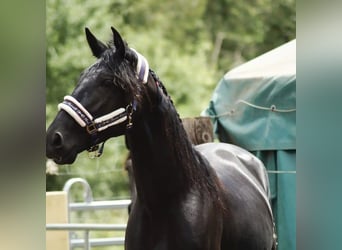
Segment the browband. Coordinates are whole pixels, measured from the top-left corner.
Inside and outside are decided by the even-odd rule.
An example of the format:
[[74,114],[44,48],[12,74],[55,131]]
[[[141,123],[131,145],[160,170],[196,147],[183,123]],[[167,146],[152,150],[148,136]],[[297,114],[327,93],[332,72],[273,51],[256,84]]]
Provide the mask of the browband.
[[136,49],[131,48],[132,51],[135,52],[136,55],[138,59],[136,70],[137,77],[143,84],[147,83],[148,76],[149,70],[149,66],[148,62],[145,57],[135,50]]

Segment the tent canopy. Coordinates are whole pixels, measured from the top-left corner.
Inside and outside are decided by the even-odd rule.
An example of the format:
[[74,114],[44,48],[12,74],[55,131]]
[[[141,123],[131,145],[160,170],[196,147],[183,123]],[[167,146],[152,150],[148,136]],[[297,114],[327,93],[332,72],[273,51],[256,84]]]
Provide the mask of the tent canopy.
[[208,108],[201,114],[213,117],[215,133],[219,136],[220,140],[236,144],[251,151],[262,150],[278,150],[295,149],[296,127],[295,129],[296,93],[296,39],[285,44],[262,55],[227,72],[218,84],[214,92]]

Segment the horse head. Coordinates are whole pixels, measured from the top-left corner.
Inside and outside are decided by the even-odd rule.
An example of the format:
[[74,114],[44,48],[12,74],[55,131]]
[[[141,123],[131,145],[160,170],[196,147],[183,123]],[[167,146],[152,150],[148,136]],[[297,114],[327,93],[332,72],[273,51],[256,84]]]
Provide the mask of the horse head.
[[[153,105],[153,96],[158,89],[157,84],[147,84],[149,81],[156,82],[149,72],[149,67],[146,59],[136,51],[128,47],[117,30],[112,27],[113,39],[112,43],[105,44],[100,41],[92,34],[88,28],[85,29],[86,37],[90,48],[97,61],[82,72],[75,88],[71,94],[64,97],[64,101],[58,105],[59,111],[55,118],[47,130],[46,141],[46,153],[47,157],[52,159],[59,164],[70,164],[75,161],[77,154],[87,149],[93,151],[95,146],[111,137],[119,136],[125,134],[126,130],[131,126],[134,119],[138,119],[140,111],[145,107]],[[146,101],[149,105],[144,104]]]

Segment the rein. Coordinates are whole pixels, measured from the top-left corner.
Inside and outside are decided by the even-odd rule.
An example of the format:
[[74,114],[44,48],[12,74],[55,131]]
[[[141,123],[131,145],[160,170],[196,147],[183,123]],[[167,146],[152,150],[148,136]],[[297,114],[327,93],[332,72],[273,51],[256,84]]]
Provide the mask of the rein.
[[[88,134],[91,135],[93,146],[86,150],[90,153],[95,153],[90,158],[100,157],[103,151],[104,141],[101,146],[97,143],[97,133],[102,131],[108,128],[122,123],[128,120],[126,127],[128,130],[133,126],[132,121],[132,117],[133,113],[136,109],[136,104],[135,100],[125,108],[121,107],[105,115],[98,117],[94,119],[93,117],[84,106],[71,95],[66,95],[62,103],[58,104],[58,110],[63,110],[69,114],[80,126],[85,128]],[[144,56],[143,56],[135,50],[131,48],[138,58],[136,70],[136,76],[138,80],[146,85],[149,72],[149,66],[148,62]]]

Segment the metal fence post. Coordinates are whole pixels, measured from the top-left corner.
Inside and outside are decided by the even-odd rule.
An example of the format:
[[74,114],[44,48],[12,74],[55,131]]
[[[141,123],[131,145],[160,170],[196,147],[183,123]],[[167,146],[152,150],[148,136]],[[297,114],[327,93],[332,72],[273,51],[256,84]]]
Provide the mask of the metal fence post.
[[[81,183],[84,189],[83,196],[84,199],[86,203],[91,203],[93,200],[92,192],[91,188],[89,184],[85,179],[81,178],[71,178],[64,184],[63,191],[67,192],[68,202],[68,221],[70,224],[70,210],[71,196],[70,192],[72,185],[74,185],[76,183]],[[71,239],[73,238],[74,232],[70,231],[69,232],[69,239]],[[72,249],[72,246],[70,242],[70,249]],[[85,249],[89,250],[89,246]],[[89,238],[88,240],[88,245],[89,243]],[[88,231],[88,235],[89,237],[89,233]]]
[[89,238],[89,230],[85,230],[84,237],[84,246],[85,250],[90,250],[91,248]]

